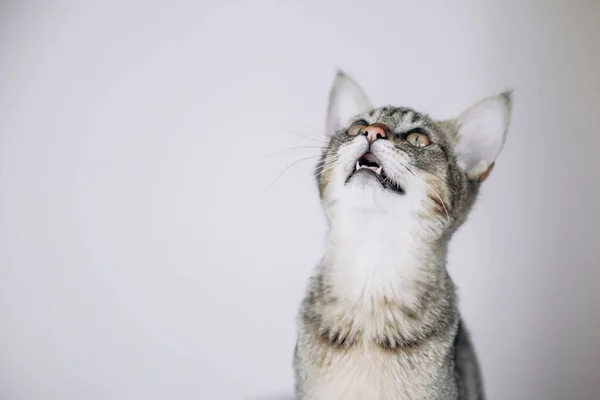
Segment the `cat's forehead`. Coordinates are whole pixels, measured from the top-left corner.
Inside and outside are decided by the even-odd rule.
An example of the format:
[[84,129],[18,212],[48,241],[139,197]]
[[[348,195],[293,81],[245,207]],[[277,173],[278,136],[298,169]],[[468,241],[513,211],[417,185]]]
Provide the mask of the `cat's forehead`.
[[401,131],[403,130],[421,126],[426,127],[435,125],[434,121],[425,114],[410,108],[402,107],[384,106],[369,111],[360,116],[360,119],[363,119],[371,124],[377,122],[385,124],[395,131]]

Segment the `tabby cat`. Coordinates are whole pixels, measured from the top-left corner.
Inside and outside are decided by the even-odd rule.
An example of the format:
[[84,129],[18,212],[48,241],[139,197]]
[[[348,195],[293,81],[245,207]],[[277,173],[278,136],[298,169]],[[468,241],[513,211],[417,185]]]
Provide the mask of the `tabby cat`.
[[476,198],[480,185],[488,176],[505,142],[511,111],[511,93],[503,93],[483,99],[452,120],[436,120],[427,115],[406,107],[373,107],[360,85],[341,71],[336,77],[331,90],[326,125],[328,144],[316,169],[318,188],[329,225],[325,255],[311,280],[299,313],[299,333],[294,358],[297,400],[484,399],[484,393],[477,358],[458,309],[454,285],[446,269],[448,244],[453,234],[465,220]]

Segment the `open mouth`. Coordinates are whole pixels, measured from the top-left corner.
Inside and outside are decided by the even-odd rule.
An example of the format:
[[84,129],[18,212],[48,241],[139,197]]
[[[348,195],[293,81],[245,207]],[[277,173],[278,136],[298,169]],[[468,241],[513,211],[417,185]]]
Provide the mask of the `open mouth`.
[[355,175],[359,173],[369,173],[375,176],[383,187],[399,193],[404,194],[403,188],[399,185],[391,180],[386,174],[378,158],[371,153],[367,152],[360,157],[357,161],[354,169],[346,181],[347,182]]
[[373,154],[369,153],[365,153],[357,160],[355,168],[355,172],[364,169],[370,170],[374,172],[377,176],[382,177],[383,169],[379,161]]

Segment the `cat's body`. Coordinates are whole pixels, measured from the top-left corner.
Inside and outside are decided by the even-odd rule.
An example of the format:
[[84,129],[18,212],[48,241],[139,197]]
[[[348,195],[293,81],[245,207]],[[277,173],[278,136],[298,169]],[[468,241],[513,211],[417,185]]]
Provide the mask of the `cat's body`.
[[[374,109],[358,85],[343,74],[338,74],[331,94],[327,128],[332,138],[316,170],[319,189],[329,223],[326,253],[311,282],[299,314],[299,335],[294,358],[297,398],[301,400],[484,399],[477,358],[459,314],[454,285],[445,269],[448,242],[454,232],[463,222],[476,197],[480,182],[486,177],[503,144],[508,122],[509,99],[507,94],[484,100],[453,121],[437,122],[410,109],[389,107]],[[490,129],[493,137],[484,136],[483,145],[477,141],[476,131]]]

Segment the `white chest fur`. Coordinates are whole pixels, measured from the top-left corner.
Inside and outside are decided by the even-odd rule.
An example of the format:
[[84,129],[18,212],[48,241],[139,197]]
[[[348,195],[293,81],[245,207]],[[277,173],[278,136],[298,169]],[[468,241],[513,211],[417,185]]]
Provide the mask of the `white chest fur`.
[[410,309],[419,302],[419,288],[415,283],[423,279],[428,272],[423,266],[422,247],[411,227],[416,225],[410,212],[384,213],[352,209],[344,218],[336,219],[344,222],[330,229],[329,246],[324,262],[327,282],[338,301],[321,309],[321,317],[335,326],[341,320],[351,321],[352,326],[362,331],[357,343],[349,348],[336,348],[324,343],[314,343],[309,357],[311,366],[307,370],[310,390],[305,399],[317,400],[452,399],[456,392],[451,386],[444,385],[450,392],[441,393],[434,381],[452,381],[452,372],[446,362],[448,346],[434,338],[419,347],[418,352],[411,349],[384,349],[373,341],[384,333],[390,319],[410,330],[415,322],[402,315],[389,316],[389,310],[381,307],[383,299]]
[[413,283],[423,271],[417,256],[419,244],[411,227],[416,225],[413,215],[409,210],[404,211],[386,212],[353,209],[339,211],[345,214],[342,218],[336,218],[337,222],[331,229],[329,235],[329,244],[325,260],[332,286],[338,296],[350,303],[359,304],[368,304],[371,298],[390,298],[409,306],[415,301]]

